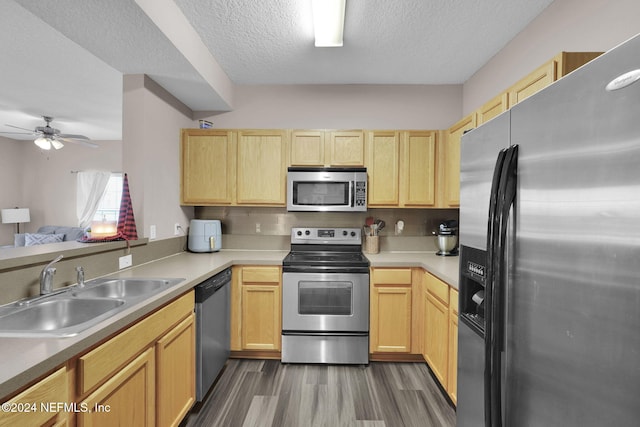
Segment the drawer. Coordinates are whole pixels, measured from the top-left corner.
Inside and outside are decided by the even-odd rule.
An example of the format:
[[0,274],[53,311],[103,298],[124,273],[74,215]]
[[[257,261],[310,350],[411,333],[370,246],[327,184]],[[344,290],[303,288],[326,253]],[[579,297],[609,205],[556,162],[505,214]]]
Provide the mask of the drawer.
[[449,286],[445,283],[432,275],[427,273],[425,276],[427,291],[446,305],[450,304],[449,303]]
[[373,285],[393,285],[391,284],[411,285],[412,281],[411,268],[404,269],[386,268],[374,268],[372,271],[372,277],[371,281]]
[[281,275],[279,267],[269,266],[261,267],[258,266],[254,267],[242,267],[242,282],[245,283],[251,282],[252,283],[269,283],[271,284],[276,283],[280,283],[280,279]]
[[[66,403],[70,402],[68,393],[69,389],[67,382],[67,372],[64,366],[52,374],[27,389],[7,402],[9,403],[36,405],[33,411],[27,411],[16,406],[16,412],[4,411],[0,412],[0,426],[19,426],[43,425],[51,420],[56,416],[56,412],[43,410],[40,405],[50,403],[62,402]],[[66,415],[62,414],[65,419]]]
[[153,314],[130,327],[93,350],[80,357],[77,362],[77,377],[78,395],[83,396],[112,375],[129,361],[144,350],[174,325],[192,313],[194,309],[194,292],[192,290]]

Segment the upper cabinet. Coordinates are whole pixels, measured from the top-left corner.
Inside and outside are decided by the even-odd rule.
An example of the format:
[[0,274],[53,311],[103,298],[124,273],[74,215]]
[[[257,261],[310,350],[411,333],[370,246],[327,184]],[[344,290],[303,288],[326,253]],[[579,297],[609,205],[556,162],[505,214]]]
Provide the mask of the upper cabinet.
[[513,106],[569,73],[602,54],[602,52],[562,52],[535,70],[508,89],[509,105],[509,109]]
[[255,205],[284,206],[286,202],[285,191],[289,144],[289,132],[285,130],[245,130],[183,129],[181,144],[182,176],[181,187],[181,204],[186,205]]
[[465,131],[476,127],[476,114],[474,113],[455,123],[446,133],[446,140],[444,145],[445,165],[445,207],[459,207],[460,180],[460,152],[461,138]]
[[490,120],[496,116],[504,112],[508,109],[508,101],[509,97],[507,92],[504,92],[486,103],[476,112],[476,121],[478,126]]
[[286,174],[289,133],[285,130],[273,129],[269,130],[238,130],[237,167],[237,192],[236,196],[237,204],[250,205],[269,205],[284,206],[286,202]]
[[291,166],[327,167],[334,166],[338,167],[349,166],[360,167],[364,165],[364,135],[362,130],[336,131],[309,130],[294,130],[291,134]]
[[367,159],[366,163],[369,183],[368,190],[368,206],[373,207],[414,207],[418,208],[431,207],[435,206],[436,148],[436,131],[370,131],[366,133]]
[[205,205],[210,204],[229,205],[235,202],[236,167],[236,132],[223,130],[182,129],[181,156],[182,163],[181,174],[181,205]]

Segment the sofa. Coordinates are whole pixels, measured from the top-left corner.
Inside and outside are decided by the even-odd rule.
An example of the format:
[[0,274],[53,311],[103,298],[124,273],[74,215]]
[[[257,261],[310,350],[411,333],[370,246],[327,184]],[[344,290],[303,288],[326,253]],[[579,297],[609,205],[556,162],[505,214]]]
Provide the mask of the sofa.
[[14,235],[14,247],[25,246],[30,246],[67,241],[74,241],[83,237],[85,233],[85,229],[79,227],[57,226],[48,226],[41,226],[35,233],[20,233]]

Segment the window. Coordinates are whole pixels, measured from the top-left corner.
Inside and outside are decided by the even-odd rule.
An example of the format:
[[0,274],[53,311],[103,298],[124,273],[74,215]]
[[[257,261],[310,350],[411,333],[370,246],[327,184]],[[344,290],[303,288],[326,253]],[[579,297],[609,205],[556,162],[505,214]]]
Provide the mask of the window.
[[118,221],[122,190],[123,177],[123,173],[112,173],[96,212],[93,218],[94,221],[100,221],[104,219],[108,221]]

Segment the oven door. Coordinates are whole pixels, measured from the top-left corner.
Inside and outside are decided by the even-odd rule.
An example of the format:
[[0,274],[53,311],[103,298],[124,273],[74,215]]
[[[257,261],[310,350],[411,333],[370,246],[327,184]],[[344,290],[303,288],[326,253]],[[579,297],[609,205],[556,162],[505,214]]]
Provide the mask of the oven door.
[[284,272],[283,277],[282,308],[282,319],[283,331],[296,332],[369,332],[369,274],[363,273],[322,273],[318,272],[292,273]]

